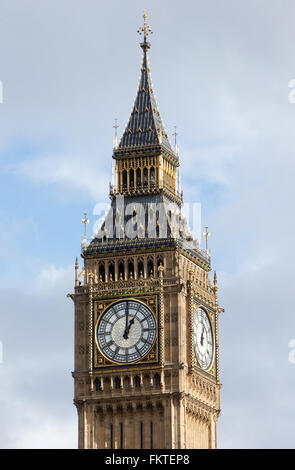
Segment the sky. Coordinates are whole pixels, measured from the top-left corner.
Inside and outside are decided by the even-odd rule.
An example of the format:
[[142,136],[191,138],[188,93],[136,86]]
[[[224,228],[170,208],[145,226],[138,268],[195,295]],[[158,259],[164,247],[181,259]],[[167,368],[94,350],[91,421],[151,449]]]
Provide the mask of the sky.
[[220,305],[225,309],[220,318],[221,415],[218,425],[218,447],[223,448],[294,448],[294,413],[295,365],[290,359],[290,341],[295,338],[295,317],[293,309],[294,275],[294,139],[295,107],[290,80],[295,80],[294,29],[295,3],[291,0],[209,0],[205,2],[197,0],[126,0],[122,2],[111,0],[0,0],[0,78],[3,89],[3,101],[0,105],[0,241],[0,339],[3,355],[0,365],[0,448],[77,448],[77,417],[73,401],[73,303],[66,295],[74,290],[74,258],[80,254],[83,212],[87,211],[90,220],[89,229],[95,224],[95,204],[107,202],[111,168],[114,118],[118,118],[119,134],[124,131],[136,93],[140,70],[141,52],[137,30],[142,23],[142,10],[147,8],[152,31],[150,61],[153,82],[162,117],[170,138],[177,127],[184,200],[202,204],[202,224],[209,226],[213,270],[217,270]]

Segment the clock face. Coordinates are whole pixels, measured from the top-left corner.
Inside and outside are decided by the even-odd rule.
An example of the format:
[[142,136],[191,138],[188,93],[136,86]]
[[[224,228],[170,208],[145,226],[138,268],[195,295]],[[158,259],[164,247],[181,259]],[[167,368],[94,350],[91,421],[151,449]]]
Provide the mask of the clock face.
[[147,306],[139,302],[131,300],[126,300],[114,304],[103,313],[97,325],[96,336],[98,346],[103,355],[112,361],[119,363],[131,363],[137,361],[143,357],[149,352],[153,345],[156,337],[156,324],[154,316]]
[[213,356],[213,337],[211,325],[210,321],[206,312],[201,308],[197,308],[194,314],[193,321],[193,339],[194,351],[197,359],[200,365],[204,370],[208,369],[211,364]]

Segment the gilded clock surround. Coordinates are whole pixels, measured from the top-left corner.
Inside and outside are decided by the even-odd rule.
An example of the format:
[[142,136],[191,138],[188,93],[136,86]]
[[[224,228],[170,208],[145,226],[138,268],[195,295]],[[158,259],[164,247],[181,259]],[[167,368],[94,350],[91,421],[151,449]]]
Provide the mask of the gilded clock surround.
[[[200,369],[202,372],[215,376],[216,369],[215,368],[215,317],[215,313],[202,305],[195,301],[193,303],[193,310],[192,315],[194,315],[194,312],[200,307],[207,314],[210,324],[212,333],[213,343],[213,351],[212,358],[208,367],[204,369],[200,364],[197,357],[196,358],[196,354],[193,354],[193,367]],[[192,343],[192,347],[194,347],[193,340],[193,335],[191,338]]]
[[[119,367],[131,367],[139,363],[144,365],[153,364],[157,364],[159,359],[158,352],[158,337],[159,339],[158,330],[158,308],[159,298],[158,294],[151,296],[145,296],[133,298],[128,296],[119,298],[114,301],[114,299],[110,299],[101,301],[96,301],[94,309],[96,313],[94,319],[95,326],[94,330],[95,334],[94,360],[93,369],[104,367],[113,367],[116,365]],[[100,350],[97,340],[96,332],[97,330],[97,326],[102,316],[111,306],[123,301],[135,301],[149,308],[152,313],[155,320],[156,328],[156,336],[153,344],[151,348],[145,356],[131,363],[125,364],[121,362],[113,361],[105,356]]]
[[[217,422],[220,412],[219,329],[219,316],[222,311],[218,303],[218,287],[216,274],[210,279],[211,255],[206,244],[206,250],[202,250],[185,225],[182,236],[174,236],[171,230],[164,239],[156,233],[152,240],[145,236],[132,238],[109,234],[102,225],[102,237],[96,237],[88,243],[86,239],[86,217],[84,217],[85,237],[82,246],[83,267],[80,273],[78,259],[75,265],[75,292],[69,295],[75,303],[75,361],[73,374],[74,382],[74,401],[78,416],[78,448],[107,449],[156,449],[217,448]],[[110,185],[111,210],[116,214],[115,200],[118,195],[132,203],[161,203],[166,207],[167,203],[172,203],[180,209],[182,205],[178,149],[171,146],[160,115],[151,82],[148,52],[150,45],[147,39],[149,28],[144,14],[144,24],[141,29],[144,39],[141,45],[143,52],[143,60],[138,91],[128,123],[119,143],[114,139],[113,159],[116,165],[115,178]],[[149,353],[137,361],[129,364],[116,363],[106,358],[97,347],[96,330],[100,318],[111,305],[128,299],[145,304],[153,314],[157,327],[156,339]],[[193,340],[193,313],[198,306],[205,310],[211,323],[214,347],[212,362],[207,370],[202,369],[194,353]]]

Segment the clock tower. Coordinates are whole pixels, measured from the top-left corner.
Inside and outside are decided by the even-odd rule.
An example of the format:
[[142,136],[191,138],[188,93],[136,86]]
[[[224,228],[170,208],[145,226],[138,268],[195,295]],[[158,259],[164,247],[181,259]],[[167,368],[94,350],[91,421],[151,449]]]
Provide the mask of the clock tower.
[[218,326],[219,314],[216,273],[210,282],[211,258],[208,249],[202,250],[191,234],[182,212],[183,196],[180,187],[178,147],[172,148],[162,121],[152,85],[148,55],[150,30],[144,13],[144,23],[138,32],[144,36],[141,45],[143,53],[138,91],[127,126],[119,142],[114,141],[113,158],[115,170],[110,187],[110,207],[100,228],[90,243],[83,239],[81,255],[84,263],[81,273],[77,259],[75,269],[75,293],[70,295],[75,305],[75,336],[74,401],[78,414],[78,448],[115,449],[162,449],[217,448],[217,419],[220,413],[219,348]]

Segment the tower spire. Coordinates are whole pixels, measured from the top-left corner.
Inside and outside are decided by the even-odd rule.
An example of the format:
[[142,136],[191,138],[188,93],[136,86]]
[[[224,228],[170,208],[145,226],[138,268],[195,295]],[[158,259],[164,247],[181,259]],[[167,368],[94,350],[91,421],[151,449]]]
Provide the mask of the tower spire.
[[131,114],[118,146],[114,149],[114,154],[120,154],[124,151],[137,150],[142,150],[142,147],[164,148],[176,161],[178,158],[170,144],[167,133],[163,124],[153,89],[149,64],[148,57],[148,51],[150,44],[147,40],[148,36],[153,33],[147,22],[147,14],[145,9],[143,16],[144,23],[137,31],[139,35],[143,35],[143,42],[139,43],[143,51],[143,55],[139,85]]

